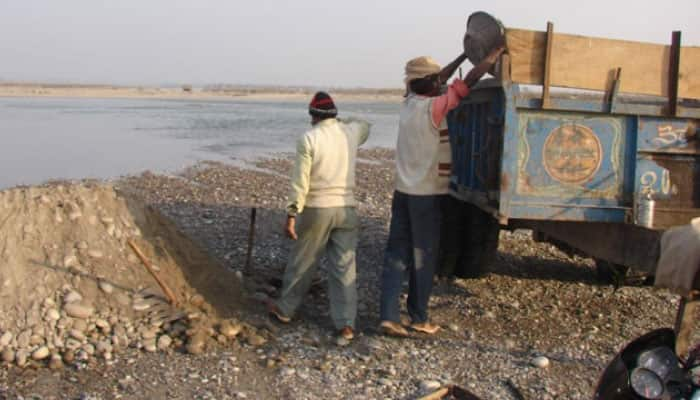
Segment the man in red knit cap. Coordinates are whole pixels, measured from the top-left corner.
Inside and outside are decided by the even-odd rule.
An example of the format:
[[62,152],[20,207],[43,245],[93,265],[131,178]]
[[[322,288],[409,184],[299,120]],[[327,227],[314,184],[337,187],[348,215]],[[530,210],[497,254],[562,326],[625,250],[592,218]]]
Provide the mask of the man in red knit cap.
[[370,125],[365,121],[347,119],[343,121],[336,119],[337,109],[331,97],[326,92],[317,92],[309,105],[312,128],[301,136],[297,143],[296,159],[291,179],[291,189],[288,201],[285,234],[294,241],[284,275],[282,291],[279,300],[268,303],[268,312],[281,322],[288,323],[309,289],[323,253],[328,258],[328,288],[332,320],[341,338],[347,341],[353,339],[357,305],[355,250],[357,243],[359,222],[356,211],[356,201],[354,196],[356,156],[358,147],[368,139]]

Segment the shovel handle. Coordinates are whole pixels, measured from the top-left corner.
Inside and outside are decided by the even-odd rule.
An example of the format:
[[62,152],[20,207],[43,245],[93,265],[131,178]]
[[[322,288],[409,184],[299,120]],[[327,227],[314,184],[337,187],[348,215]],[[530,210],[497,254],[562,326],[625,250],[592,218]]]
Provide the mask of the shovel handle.
[[153,277],[157,282],[167,297],[171,304],[176,304],[176,300],[175,296],[168,286],[160,278],[156,273],[148,260],[145,256],[133,241],[130,238],[127,242],[132,249],[141,261],[146,269]]

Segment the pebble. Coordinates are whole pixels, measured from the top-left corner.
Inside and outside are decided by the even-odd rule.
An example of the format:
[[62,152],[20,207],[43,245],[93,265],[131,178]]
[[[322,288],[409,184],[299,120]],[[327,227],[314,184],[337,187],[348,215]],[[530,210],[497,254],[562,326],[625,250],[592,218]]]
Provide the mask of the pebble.
[[83,298],[81,294],[75,291],[70,291],[64,296],[63,300],[65,304],[81,301]]
[[27,363],[28,357],[28,353],[25,349],[21,349],[16,352],[16,364],[20,367],[24,367]]
[[190,304],[195,307],[199,307],[203,305],[205,301],[203,296],[199,294],[195,294],[190,300]]
[[113,349],[112,345],[107,341],[102,341],[98,342],[96,347],[96,351],[101,354],[107,353],[111,353]]
[[157,348],[162,351],[168,349],[172,343],[172,339],[169,335],[163,335],[158,338],[157,344]]
[[73,351],[78,350],[81,346],[81,341],[72,338],[68,338],[65,343],[65,347],[69,350]]
[[109,322],[103,319],[98,319],[96,320],[95,321],[95,325],[105,332],[107,332],[110,330],[110,326]]
[[62,369],[64,365],[61,356],[58,354],[53,354],[49,362],[49,368],[53,370],[55,370]]
[[284,367],[280,369],[280,374],[283,376],[290,376],[295,374],[297,372],[292,368],[288,367]]
[[433,392],[441,388],[441,384],[439,381],[431,380],[423,380],[419,382],[419,384],[420,390],[424,393],[428,393]]
[[60,318],[60,313],[55,309],[49,309],[47,312],[46,316],[47,320],[49,320],[58,321]]
[[242,328],[241,324],[230,320],[225,320],[220,324],[219,330],[221,334],[228,338],[233,338],[237,336],[241,332]]
[[152,353],[157,351],[157,345],[155,339],[152,339],[145,342],[144,341],[143,347],[145,351],[150,352]]
[[75,353],[73,350],[69,349],[63,353],[63,359],[65,363],[71,364],[74,362],[75,358]]
[[57,209],[55,210],[54,219],[56,223],[60,223],[63,222],[63,218],[59,210]]
[[64,310],[68,316],[75,318],[83,319],[87,319],[93,314],[94,310],[92,307],[78,302],[72,302],[64,305]]
[[67,268],[75,266],[78,264],[78,260],[76,256],[72,254],[68,255],[66,255],[63,260],[63,266]]
[[118,293],[115,295],[115,299],[118,304],[123,306],[127,306],[131,304],[131,300],[130,300],[129,296],[124,293]]
[[143,332],[142,331],[141,337],[146,340],[154,339],[157,336],[158,330],[154,329],[150,329]]
[[69,220],[74,221],[82,217],[82,212],[78,210],[74,211],[72,211],[68,216]]
[[199,354],[203,353],[207,337],[203,331],[199,331],[188,339],[186,347],[187,352],[191,354]]
[[452,323],[448,325],[449,330],[454,332],[458,332],[460,329],[459,325]]
[[536,367],[539,368],[547,368],[550,364],[550,362],[548,358],[543,356],[539,356],[532,359],[531,364]]
[[12,349],[8,348],[5,348],[2,352],[1,356],[3,361],[3,362],[10,363],[14,361],[15,359],[15,353]]
[[90,343],[83,345],[81,349],[86,353],[89,355],[94,355],[96,350],[94,345],[93,345]]
[[44,339],[42,336],[38,335],[32,335],[30,338],[30,345],[33,346],[43,345],[44,343]]
[[72,325],[73,329],[80,330],[78,331],[84,332],[87,330],[88,326],[86,321],[82,319],[75,319]]
[[249,334],[247,337],[247,343],[251,345],[257,347],[264,345],[267,341],[265,338],[259,335],[255,334]]
[[149,309],[151,305],[148,303],[142,300],[138,301],[135,301],[132,306],[133,310],[138,311],[144,311]]
[[29,347],[30,340],[33,333],[29,330],[25,330],[18,335],[17,340],[17,347],[21,348],[25,348]]
[[93,249],[92,250],[88,250],[88,256],[98,259],[103,258],[104,255],[102,251]]
[[86,241],[80,241],[76,244],[76,248],[81,249],[79,250],[84,250],[88,249],[88,245]]
[[111,294],[114,290],[114,286],[108,282],[101,280],[99,282],[99,286],[102,291],[107,294]]
[[9,331],[5,331],[1,337],[0,335],[0,347],[4,347],[9,345],[14,337],[14,335]]
[[386,378],[380,378],[378,381],[379,384],[383,386],[393,386],[393,382],[390,380]]
[[42,360],[50,356],[50,352],[47,346],[41,346],[41,347],[34,351],[31,356],[33,360]]

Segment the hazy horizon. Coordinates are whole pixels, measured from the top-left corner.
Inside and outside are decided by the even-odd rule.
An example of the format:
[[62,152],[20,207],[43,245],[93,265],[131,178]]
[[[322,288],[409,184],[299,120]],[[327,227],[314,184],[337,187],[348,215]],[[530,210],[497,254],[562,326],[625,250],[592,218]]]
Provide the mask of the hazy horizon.
[[260,0],[253,3],[237,1],[129,0],[103,4],[93,0],[26,0],[0,2],[0,81],[161,86],[223,84],[269,86],[357,88],[393,88],[401,86],[403,67],[407,59],[420,55],[430,55],[445,65],[460,53],[468,15],[479,10],[489,12],[509,27],[544,30],[547,21],[553,21],[556,32],[669,44],[672,30],[683,30],[683,46],[700,46],[700,4],[695,0],[672,1],[667,7],[651,0],[614,2],[598,0],[583,2],[534,0],[518,3],[496,0],[477,5],[455,0],[424,4],[394,1],[374,2],[362,0],[316,4],[309,1],[287,2]]

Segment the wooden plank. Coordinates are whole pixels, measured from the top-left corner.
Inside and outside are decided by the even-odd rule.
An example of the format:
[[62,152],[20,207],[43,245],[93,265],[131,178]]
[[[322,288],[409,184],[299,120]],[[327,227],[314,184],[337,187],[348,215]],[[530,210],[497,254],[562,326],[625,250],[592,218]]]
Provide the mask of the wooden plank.
[[681,31],[674,31],[672,35],[672,41],[670,51],[669,63],[668,94],[668,116],[675,116],[677,107],[678,97],[679,71],[681,40]]
[[549,22],[547,24],[546,43],[544,63],[543,84],[542,104],[542,108],[550,108],[550,91],[551,69],[552,54],[553,38],[553,23]]
[[[621,83],[620,92],[663,96],[668,97],[668,77],[670,54],[670,46],[648,43],[588,37],[558,33],[554,33],[553,38],[550,84],[554,86],[605,91],[611,85],[616,69],[621,67],[625,72],[625,80]],[[542,85],[544,73],[543,69],[546,52],[546,32],[508,28],[506,32],[506,41],[511,60],[511,77],[513,82]],[[691,98],[700,99],[700,47],[682,47],[679,71],[679,98]]]

